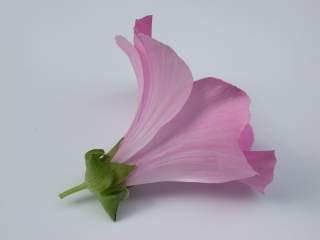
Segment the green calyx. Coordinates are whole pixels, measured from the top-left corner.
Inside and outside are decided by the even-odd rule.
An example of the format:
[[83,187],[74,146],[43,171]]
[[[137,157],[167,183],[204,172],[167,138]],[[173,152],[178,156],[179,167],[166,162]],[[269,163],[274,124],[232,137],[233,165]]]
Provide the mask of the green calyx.
[[136,166],[121,163],[111,162],[114,156],[120,147],[121,140],[106,154],[103,149],[95,149],[88,151],[85,155],[86,170],[85,175],[85,181],[79,185],[71,188],[59,194],[59,198],[63,198],[79,191],[86,189],[90,190],[94,194],[95,194],[103,207],[112,219],[114,222],[116,219],[117,210],[121,201],[125,200],[128,196],[129,192],[127,188],[123,184],[127,177],[134,168]]

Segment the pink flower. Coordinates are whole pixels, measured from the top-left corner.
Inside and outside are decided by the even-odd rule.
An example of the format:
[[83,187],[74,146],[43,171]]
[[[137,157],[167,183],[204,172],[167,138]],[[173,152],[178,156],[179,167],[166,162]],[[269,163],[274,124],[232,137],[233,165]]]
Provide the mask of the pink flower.
[[116,40],[119,46],[128,56],[131,62],[138,80],[139,92],[139,105],[133,122],[123,140],[116,145],[110,152],[106,153],[101,149],[90,150],[86,155],[86,175],[83,183],[58,195],[62,198],[80,190],[88,189],[95,194],[108,214],[115,220],[119,202],[125,199],[128,191],[126,187],[140,184],[169,181],[211,183],[220,183],[234,181],[239,181],[248,185],[259,192],[263,192],[265,188],[272,180],[276,159],[273,151],[252,151],[253,133],[250,123],[249,98],[245,92],[238,88],[221,80],[210,77],[194,81],[190,70],[183,60],[169,47],[151,37],[152,27],[152,16],[147,16],[136,21],[134,29],[134,41],[133,45],[123,37],[117,35]]
[[129,176],[125,185],[131,185],[167,181],[218,183],[238,180],[249,185],[259,192],[263,192],[265,187],[272,181],[274,165],[276,161],[274,151],[250,151],[253,141],[253,132],[249,124],[250,118],[249,106],[250,100],[246,93],[240,89],[219,79],[210,77],[193,82],[191,73],[188,67],[180,57],[169,47],[151,37],[152,27],[152,16],[147,16],[136,21],[134,29],[134,44],[129,43],[125,38],[118,36],[116,40],[119,46],[129,57],[137,76],[139,88],[139,106],[134,120],[113,160],[116,162],[129,164],[137,166]]

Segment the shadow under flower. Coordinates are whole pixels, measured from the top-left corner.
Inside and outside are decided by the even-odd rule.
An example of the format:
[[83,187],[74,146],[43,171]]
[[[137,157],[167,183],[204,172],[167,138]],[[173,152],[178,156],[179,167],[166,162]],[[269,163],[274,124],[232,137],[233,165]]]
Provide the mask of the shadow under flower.
[[122,218],[127,218],[134,214],[144,210],[155,205],[157,201],[161,201],[161,199],[176,197],[184,199],[197,197],[213,199],[222,199],[230,201],[242,201],[254,200],[256,195],[249,187],[237,182],[218,184],[190,183],[166,182],[147,184],[131,187],[130,188],[130,195],[129,199],[121,204],[118,214],[118,220],[122,220]]

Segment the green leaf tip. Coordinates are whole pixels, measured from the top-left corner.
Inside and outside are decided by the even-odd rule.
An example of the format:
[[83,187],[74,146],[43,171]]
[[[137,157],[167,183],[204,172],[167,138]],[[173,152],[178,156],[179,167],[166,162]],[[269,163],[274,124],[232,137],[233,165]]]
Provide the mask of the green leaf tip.
[[119,149],[122,139],[107,153],[102,149],[92,149],[85,154],[85,161],[86,165],[85,180],[82,184],[71,188],[59,194],[60,199],[85,189],[89,190],[96,195],[102,206],[114,222],[116,219],[117,212],[120,202],[128,198],[129,190],[124,186],[124,182],[128,176],[133,170],[135,166],[111,161]]
[[115,187],[117,188],[113,191],[104,191],[100,193],[99,192],[98,198],[101,204],[113,221],[116,221],[118,207],[119,207],[121,201],[126,200],[129,192],[127,188],[125,187]]

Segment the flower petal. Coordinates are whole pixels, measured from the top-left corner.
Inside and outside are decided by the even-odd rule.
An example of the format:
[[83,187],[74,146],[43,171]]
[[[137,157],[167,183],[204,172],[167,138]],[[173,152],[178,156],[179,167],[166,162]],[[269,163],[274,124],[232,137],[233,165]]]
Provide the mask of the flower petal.
[[[118,45],[128,54],[135,69],[137,77],[141,80],[139,85],[142,90],[140,94],[139,106],[134,120],[123,141],[119,150],[113,161],[121,162],[125,162],[136,153],[149,143],[159,130],[163,126],[167,123],[180,111],[187,100],[191,92],[193,82],[191,73],[188,67],[180,57],[168,46],[143,34],[139,33],[135,35],[135,43],[134,47],[122,38],[117,38]],[[140,32],[147,27],[136,26]]]
[[152,36],[152,15],[149,15],[135,21],[134,32],[136,34],[137,34],[141,33],[146,35],[150,37]]
[[239,181],[248,185],[254,189],[259,192],[264,192],[265,187],[272,181],[276,162],[276,159],[274,151],[245,151],[244,153],[248,161],[253,168],[258,174],[255,176],[245,179]]
[[251,125],[248,124],[243,130],[240,136],[239,142],[241,149],[243,149],[248,162],[254,170],[258,173],[258,175],[239,181],[246,184],[255,190],[259,192],[264,192],[265,187],[272,181],[273,177],[273,173],[276,161],[276,157],[275,156],[274,151],[249,151],[251,148],[254,140],[254,136],[253,131]]
[[125,38],[121,36],[116,36],[115,40],[118,45],[127,55],[132,65],[136,75],[136,77],[138,81],[138,94],[139,104],[141,101],[143,89],[143,69],[141,60],[137,49]]
[[241,179],[254,176],[256,173],[247,162],[242,150],[239,146],[239,140],[240,134],[249,121],[249,97],[241,90],[229,84],[217,79],[211,78],[207,78],[195,82],[190,96],[186,104],[176,117],[163,127],[160,130],[149,144],[137,154],[126,162],[137,166],[135,170],[129,176],[127,180],[127,185],[134,185],[154,182],[167,181],[199,182],[210,183],[218,183]]
[[240,135],[239,144],[241,149],[246,150],[250,150],[253,144],[254,140],[254,134],[252,128],[250,124],[247,124],[245,128],[242,131]]

